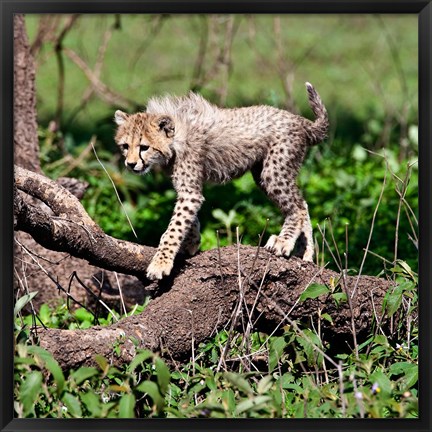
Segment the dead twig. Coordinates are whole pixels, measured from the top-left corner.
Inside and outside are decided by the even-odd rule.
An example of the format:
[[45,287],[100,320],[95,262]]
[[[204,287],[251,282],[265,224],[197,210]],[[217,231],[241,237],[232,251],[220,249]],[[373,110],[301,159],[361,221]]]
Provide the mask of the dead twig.
[[64,39],[73,26],[77,19],[78,19],[79,15],[72,15],[67,18],[64,26],[60,33],[54,42],[54,49],[57,63],[58,71],[58,76],[59,76],[57,88],[57,106],[54,118],[54,121],[58,127],[61,123],[61,119],[63,114],[64,104],[65,78],[65,71],[63,53],[63,43]]
[[107,85],[103,83],[97,75],[87,64],[76,52],[69,48],[64,48],[63,51],[83,72],[92,85],[95,91],[102,100],[111,105],[115,106],[119,106],[131,109],[137,106],[135,102],[117,93],[110,89]]

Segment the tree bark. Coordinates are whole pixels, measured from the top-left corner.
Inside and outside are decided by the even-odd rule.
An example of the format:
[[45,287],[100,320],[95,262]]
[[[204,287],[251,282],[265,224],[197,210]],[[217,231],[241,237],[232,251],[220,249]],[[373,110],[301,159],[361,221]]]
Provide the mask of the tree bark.
[[37,130],[36,107],[35,78],[35,71],[34,60],[30,50],[29,44],[25,28],[25,23],[23,15],[18,14],[14,16],[14,144],[15,150],[14,155],[16,164],[35,172],[41,172],[39,157],[39,148]]
[[[88,280],[93,274],[99,272],[98,268],[88,265],[85,261],[43,248],[24,232],[15,233],[14,256],[15,286],[20,293],[25,293],[29,290],[40,290],[37,296],[32,303],[36,310],[43,303],[53,304],[58,303],[59,297],[59,286],[68,288],[72,297],[80,302],[87,302],[87,297],[82,288],[76,283],[69,283],[70,276],[74,271],[78,272],[82,280]],[[25,20],[23,15],[17,14],[14,18],[14,154],[15,164],[36,173],[41,173],[37,127],[35,80],[35,62],[30,48],[25,26]],[[56,181],[63,185],[76,196],[81,198],[87,186],[84,182],[69,178],[60,178]],[[37,201],[27,195],[26,199],[29,204],[37,205]]]
[[22,193],[16,191],[14,198],[14,229],[24,231],[31,235],[37,242],[46,248],[60,252],[67,252],[78,258],[86,259],[91,264],[103,268],[142,277],[153,253],[152,248],[112,238],[104,233],[99,227],[88,215],[77,198],[57,183],[39,174],[15,166],[15,184],[17,189],[42,201],[50,208],[53,214],[37,206],[33,205],[25,200]]

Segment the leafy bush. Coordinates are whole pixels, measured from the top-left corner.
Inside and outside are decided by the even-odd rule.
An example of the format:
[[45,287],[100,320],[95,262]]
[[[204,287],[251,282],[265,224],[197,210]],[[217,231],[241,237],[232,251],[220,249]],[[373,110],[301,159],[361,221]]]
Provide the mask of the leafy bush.
[[43,418],[80,418],[84,417],[99,418],[129,418],[137,416],[146,417],[156,417],[162,414],[165,405],[164,396],[168,389],[170,374],[166,365],[159,357],[148,351],[139,351],[129,365],[120,369],[109,365],[109,361],[100,355],[95,358],[98,367],[82,367],[71,371],[65,376],[55,359],[45,350],[35,345],[27,346],[19,343],[16,347],[15,370],[15,411],[18,417]]
[[[110,365],[107,359],[97,355],[94,360],[99,367],[83,367],[64,373],[50,354],[36,345],[27,345],[29,339],[22,336],[32,323],[31,317],[16,318],[15,393],[15,412],[18,417],[140,417],[281,418],[393,418],[412,418],[418,416],[418,373],[417,274],[402,260],[388,270],[388,275],[397,283],[387,292],[382,309],[388,317],[399,316],[397,328],[381,329],[379,316],[373,332],[357,348],[358,354],[336,340],[327,340],[322,322],[332,323],[332,317],[326,314],[299,322],[288,322],[279,334],[269,335],[255,332],[246,337],[243,333],[224,330],[199,345],[190,362],[170,368],[156,355],[146,350],[140,351],[129,364],[116,367]],[[63,328],[76,328],[77,321],[85,328],[95,322],[93,315],[81,309],[66,314],[62,305],[53,311],[44,306],[38,316],[47,325]],[[328,287],[317,284],[308,286],[299,299],[301,303],[330,291]],[[345,300],[336,286],[331,294],[337,303]],[[22,308],[30,299],[30,295],[17,302],[16,312],[20,314]],[[120,354],[113,345],[113,356]]]

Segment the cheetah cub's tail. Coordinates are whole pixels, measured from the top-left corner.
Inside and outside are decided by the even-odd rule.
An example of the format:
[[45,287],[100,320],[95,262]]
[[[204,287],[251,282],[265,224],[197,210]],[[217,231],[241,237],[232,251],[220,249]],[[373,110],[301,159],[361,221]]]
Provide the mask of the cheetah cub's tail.
[[307,132],[309,145],[313,145],[317,144],[322,141],[328,137],[329,121],[327,111],[319,95],[316,91],[314,87],[308,82],[305,83],[308,94],[309,103],[315,116],[316,116],[316,120],[308,125]]

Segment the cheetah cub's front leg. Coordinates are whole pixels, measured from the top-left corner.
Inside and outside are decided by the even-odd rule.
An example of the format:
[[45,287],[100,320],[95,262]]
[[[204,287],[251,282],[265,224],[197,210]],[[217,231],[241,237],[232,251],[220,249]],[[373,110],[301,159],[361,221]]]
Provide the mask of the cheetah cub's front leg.
[[147,269],[147,278],[153,280],[159,280],[170,274],[173,267],[174,260],[181,247],[189,254],[195,254],[199,247],[199,223],[196,215],[204,199],[201,193],[188,191],[179,193],[174,212],[167,229],[161,238],[158,249]]
[[170,274],[173,267],[174,258],[171,258],[158,251],[153,258],[147,269],[146,275],[148,279],[153,280],[159,280],[166,276]]

